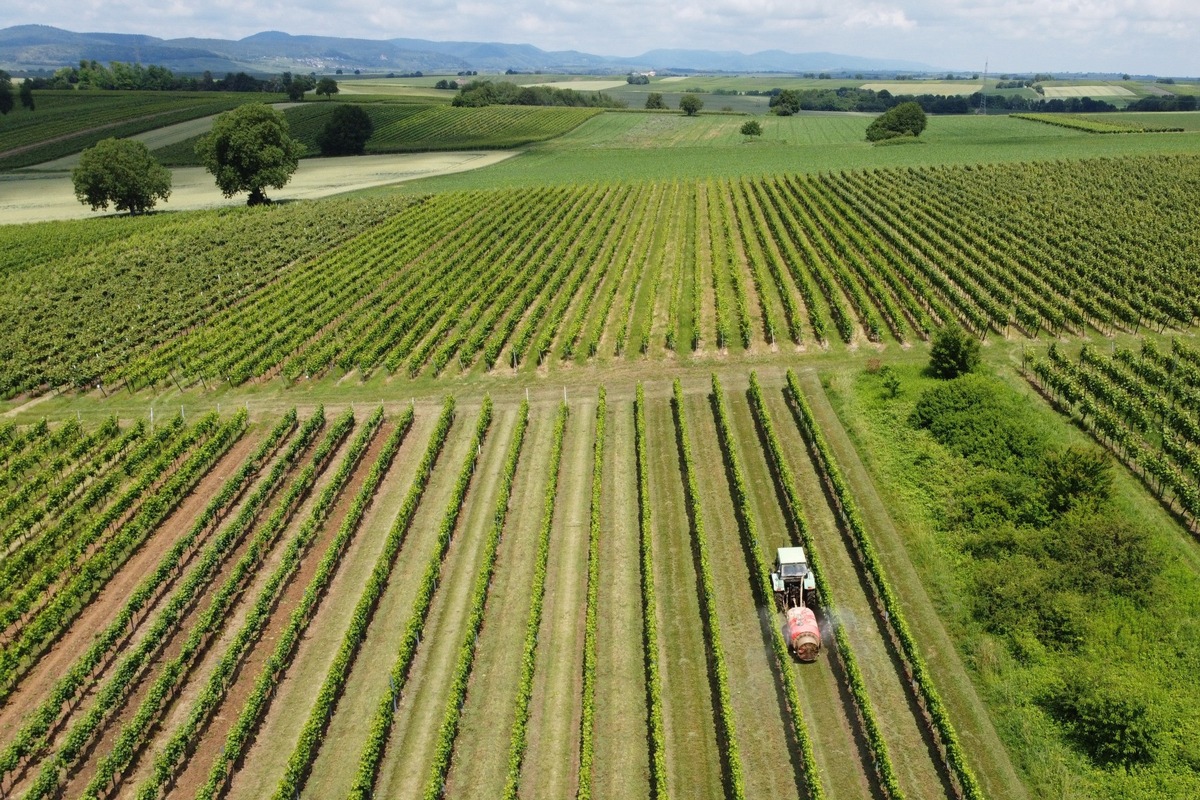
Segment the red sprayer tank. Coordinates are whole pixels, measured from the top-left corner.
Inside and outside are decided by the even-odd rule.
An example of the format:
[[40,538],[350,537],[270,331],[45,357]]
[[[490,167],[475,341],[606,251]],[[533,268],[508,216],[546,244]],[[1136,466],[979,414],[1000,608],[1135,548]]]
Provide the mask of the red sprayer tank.
[[807,662],[815,661],[820,649],[820,632],[814,612],[806,607],[796,607],[788,610],[786,614],[786,620],[783,631],[786,642],[798,659]]

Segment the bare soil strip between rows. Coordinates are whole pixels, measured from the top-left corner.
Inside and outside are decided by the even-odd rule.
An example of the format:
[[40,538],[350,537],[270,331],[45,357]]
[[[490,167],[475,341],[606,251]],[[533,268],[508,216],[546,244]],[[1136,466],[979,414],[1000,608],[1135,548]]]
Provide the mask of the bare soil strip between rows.
[[650,797],[650,775],[642,641],[639,533],[633,416],[631,401],[609,402],[608,428],[610,439],[605,443],[600,540],[596,684],[595,747],[592,796],[600,800],[621,800]]
[[584,634],[586,619],[587,565],[591,491],[591,467],[595,429],[595,404],[590,401],[573,408],[567,422],[550,543],[542,624],[539,633],[529,728],[528,749],[524,759],[521,782],[523,797],[568,800],[576,795],[578,780],[580,720],[582,713],[582,675]]
[[[230,728],[236,723],[247,698],[252,691],[265,662],[271,656],[277,639],[290,622],[290,611],[299,604],[329,545],[336,535],[354,500],[394,426],[386,421],[381,424],[352,474],[340,491],[332,509],[320,532],[309,545],[298,570],[289,580],[277,601],[271,617],[258,639],[244,657],[222,703],[218,708],[169,795],[173,797],[193,797],[207,780],[209,771],[224,748]],[[330,472],[337,468],[331,463]],[[348,440],[357,435],[357,430]]]
[[437,590],[427,616],[420,644],[404,685],[388,746],[380,766],[374,795],[390,798],[421,798],[429,775],[453,670],[462,641],[463,627],[470,612],[471,599],[488,531],[492,527],[500,474],[517,417],[516,409],[510,407],[496,413],[479,457],[479,462],[460,511],[457,526],[443,561]]
[[[188,717],[194,702],[245,620],[261,589],[280,559],[290,540],[309,513],[316,497],[329,481],[345,454],[353,435],[352,431],[329,458],[309,493],[293,512],[286,526],[280,533],[225,618],[223,627],[192,666],[182,688],[158,718],[151,736],[145,737],[143,745],[124,771],[125,778],[121,783],[128,795],[150,775],[156,756]],[[192,627],[191,619],[176,627],[176,635],[169,652],[164,652],[138,690],[124,705],[118,718],[109,725],[102,740],[94,749],[86,764],[82,764],[67,787],[67,797],[78,797],[91,778],[98,759],[106,757],[123,728],[136,713],[143,698],[158,675],[158,668],[177,655]],[[250,530],[236,554],[227,560],[223,573],[234,566],[254,534]],[[194,618],[198,618],[208,606],[202,602],[194,610]],[[301,470],[308,461],[307,455],[297,465]]]
[[511,729],[522,662],[523,640],[531,602],[530,592],[538,546],[538,537],[552,441],[554,418],[548,409],[531,409],[529,427],[513,486],[508,520],[499,546],[496,569],[489,592],[488,607],[480,633],[476,659],[462,715],[446,791],[446,797],[494,800],[502,795],[507,775],[509,749],[507,735]]
[[[65,671],[94,635],[104,628],[123,605],[127,596],[187,529],[212,494],[218,491],[223,480],[214,482],[202,481],[171,518],[153,534],[146,546],[135,555],[101,593],[102,606],[95,601],[87,607],[56,652],[55,661]],[[188,622],[203,612],[203,602],[198,602],[186,614],[158,655],[143,668],[142,676],[123,705],[110,711],[110,717],[96,732],[100,736],[84,753],[84,759],[71,775],[90,774],[87,761],[106,753],[126,717],[132,715],[156,676],[159,667],[176,655],[186,639]],[[97,695],[116,672],[125,654],[140,644],[160,606],[171,593],[168,588],[148,612],[144,612],[135,633],[96,674],[88,690],[84,692],[52,730],[49,753],[57,752],[79,716],[87,713],[97,699]],[[34,759],[29,762],[24,771],[13,776],[12,794],[23,792],[36,775],[40,761]],[[43,674],[47,680],[41,683],[35,702],[51,689],[59,674]],[[223,479],[237,469],[241,463],[221,461],[218,467]],[[221,574],[215,580],[220,581],[239,555],[235,552],[227,558]],[[244,460],[263,434],[251,435],[250,451],[239,453],[238,458]],[[66,641],[79,648],[78,652],[65,649]],[[80,630],[77,626],[84,620],[88,627]],[[235,514],[227,514],[225,519],[232,519]]]
[[716,698],[700,601],[700,581],[693,557],[693,545],[678,461],[674,424],[669,401],[656,397],[647,401],[648,480],[652,513],[653,556],[660,668],[662,683],[665,749],[671,798],[721,798],[726,796],[722,749],[718,733]]
[[[92,603],[85,608],[67,630],[29,672],[0,710],[0,734],[6,737],[17,730],[22,719],[34,709],[97,635],[104,630],[140,581],[150,573],[179,536],[184,534],[207,502],[258,446],[266,432],[266,428],[245,434],[201,481],[175,512],[151,535],[143,546],[113,577]],[[110,664],[118,659],[121,653],[139,642],[146,627],[143,623],[154,615],[162,598],[169,594],[171,587],[166,587],[158,601],[142,612],[138,625],[125,645],[112,656]],[[215,528],[195,546],[192,555],[198,554]],[[234,517],[241,506],[241,501],[225,514],[226,519]],[[269,462],[260,473],[265,474],[270,468]],[[181,574],[188,567],[185,562],[181,567]],[[251,492],[249,488],[243,495],[242,501]]]
[[368,579],[383,545],[395,513],[414,477],[417,464],[424,450],[434,419],[423,415],[415,419],[359,527],[359,531],[348,547],[327,594],[297,647],[296,653],[276,689],[274,700],[241,764],[232,775],[227,798],[268,798],[279,783],[301,727],[309,716],[314,700],[314,689],[321,685],[349,624],[362,586]]

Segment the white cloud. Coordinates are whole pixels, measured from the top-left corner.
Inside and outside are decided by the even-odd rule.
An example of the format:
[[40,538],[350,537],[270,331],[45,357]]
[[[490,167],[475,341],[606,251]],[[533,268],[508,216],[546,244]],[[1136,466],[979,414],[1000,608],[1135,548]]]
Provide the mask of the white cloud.
[[903,9],[871,5],[853,10],[845,18],[843,25],[848,28],[892,28],[902,30],[910,30],[916,27],[916,23],[908,17]]

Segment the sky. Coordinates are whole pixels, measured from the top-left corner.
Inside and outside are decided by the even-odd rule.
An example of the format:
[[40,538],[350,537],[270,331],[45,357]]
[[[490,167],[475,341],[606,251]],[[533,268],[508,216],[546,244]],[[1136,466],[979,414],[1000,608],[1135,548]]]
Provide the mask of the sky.
[[0,13],[0,28],[25,23],[49,24],[73,30],[148,34],[168,39],[191,36],[236,39],[265,30],[378,39],[401,37],[533,44],[545,50],[576,50],[603,55],[632,56],[660,47],[754,52],[773,49],[795,52],[829,51],[850,55],[903,59],[955,70],[982,71],[986,61],[994,75],[1007,71],[1106,72],[1184,76],[1200,76],[1200,1],[1186,0],[665,0],[657,3],[634,0],[442,0],[355,2],[348,0],[121,0],[42,0],[38,3],[8,4]]

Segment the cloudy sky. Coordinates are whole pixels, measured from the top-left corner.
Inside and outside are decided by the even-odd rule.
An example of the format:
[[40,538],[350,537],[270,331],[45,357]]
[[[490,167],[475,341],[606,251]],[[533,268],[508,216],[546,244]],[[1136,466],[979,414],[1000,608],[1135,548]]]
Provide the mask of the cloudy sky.
[[382,39],[398,37],[531,43],[546,50],[574,49],[592,53],[628,56],[663,47],[748,51],[778,49],[794,52],[823,51],[911,60],[955,70],[981,70],[986,59],[993,71],[1108,71],[1183,76],[1200,76],[1200,3],[1195,0],[668,0],[658,3],[633,0],[418,0],[366,3],[343,0],[121,0],[43,0],[39,3],[9,4],[0,13],[0,27],[25,23],[51,24],[77,31],[112,31],[149,34],[167,38],[190,36],[238,38],[264,30]]

